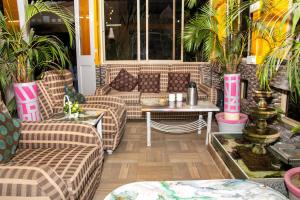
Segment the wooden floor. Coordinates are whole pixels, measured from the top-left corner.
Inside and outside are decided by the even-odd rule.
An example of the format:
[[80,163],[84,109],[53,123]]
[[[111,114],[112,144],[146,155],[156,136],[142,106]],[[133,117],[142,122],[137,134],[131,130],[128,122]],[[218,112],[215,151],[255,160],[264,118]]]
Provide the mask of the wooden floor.
[[[154,130],[152,130],[152,147],[146,147],[146,125],[144,121],[139,122],[128,122],[126,129],[126,132],[117,150],[111,155],[105,155],[104,167],[99,188],[97,189],[94,200],[103,200],[105,196],[115,188],[124,184],[137,181],[154,180],[179,180],[202,179],[220,179],[224,178],[214,161],[207,150],[204,143],[205,139],[205,132],[204,130],[200,136],[194,133],[178,135],[170,134],[164,134]],[[216,128],[214,125],[212,129]]]

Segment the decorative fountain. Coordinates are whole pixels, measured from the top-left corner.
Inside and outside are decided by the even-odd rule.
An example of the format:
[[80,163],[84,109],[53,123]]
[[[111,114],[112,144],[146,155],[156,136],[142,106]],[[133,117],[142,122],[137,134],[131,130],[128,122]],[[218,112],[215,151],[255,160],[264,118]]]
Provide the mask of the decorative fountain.
[[267,103],[272,97],[272,92],[270,91],[265,91],[257,90],[259,91],[255,91],[255,95],[254,98],[257,103],[257,107],[252,107],[249,111],[251,116],[255,121],[255,125],[249,125],[243,129],[243,133],[245,138],[246,139],[254,144],[253,149],[252,147],[252,152],[256,154],[266,154],[266,146],[274,142],[278,139],[280,135],[279,131],[275,129],[268,126],[267,121],[267,120],[272,118],[277,115],[277,112],[275,108],[268,107],[268,103]]

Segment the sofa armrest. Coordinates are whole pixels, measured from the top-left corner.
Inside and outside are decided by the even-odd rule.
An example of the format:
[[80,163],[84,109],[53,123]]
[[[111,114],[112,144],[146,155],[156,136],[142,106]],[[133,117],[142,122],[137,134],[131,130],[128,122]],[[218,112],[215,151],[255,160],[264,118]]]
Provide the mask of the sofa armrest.
[[66,200],[70,200],[70,195],[67,189],[67,186],[63,179],[51,168],[45,165],[28,165],[16,164],[12,161],[5,165],[0,165],[0,188],[12,188],[10,189],[4,189],[0,190],[0,194],[1,198],[17,199],[32,198],[39,198],[55,200],[57,199]]
[[110,92],[111,88],[108,84],[105,84],[105,85],[97,87],[96,90],[95,95],[106,95]]
[[102,141],[94,126],[87,124],[72,121],[54,121],[50,119],[49,121],[38,122],[26,122],[22,123],[21,134],[19,145],[22,148],[65,148],[79,146],[96,146],[102,149]]
[[212,86],[213,87],[210,87],[204,84],[199,84],[199,90],[205,93],[206,94],[207,94],[209,101],[210,101],[214,104],[216,105],[217,103],[217,89]]
[[101,104],[114,107],[117,106],[125,106],[125,101],[122,99],[118,97],[108,96],[85,96],[86,102],[86,104]]

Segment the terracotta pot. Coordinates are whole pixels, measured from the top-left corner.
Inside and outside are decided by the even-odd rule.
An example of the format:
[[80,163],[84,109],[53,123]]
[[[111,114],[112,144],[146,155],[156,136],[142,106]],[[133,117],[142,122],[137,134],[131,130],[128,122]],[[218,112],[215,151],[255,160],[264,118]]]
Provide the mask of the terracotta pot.
[[40,116],[40,112],[38,98],[38,88],[36,82],[29,82],[27,83],[14,83],[14,85],[13,86],[16,100],[18,115],[19,119],[23,121],[39,121],[41,120]]
[[300,200],[300,188],[299,188],[293,184],[291,180],[292,180],[292,177],[298,174],[300,174],[300,167],[296,167],[298,168],[294,168],[287,171],[284,176],[284,180],[287,187],[289,191],[289,198],[292,200]]
[[240,74],[224,74],[224,118],[227,120],[239,120],[240,114],[240,81],[241,79]]

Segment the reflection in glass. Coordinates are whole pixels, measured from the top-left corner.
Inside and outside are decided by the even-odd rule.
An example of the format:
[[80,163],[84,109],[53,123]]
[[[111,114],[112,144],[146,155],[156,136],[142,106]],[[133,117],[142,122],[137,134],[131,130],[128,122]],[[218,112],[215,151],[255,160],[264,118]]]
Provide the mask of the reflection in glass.
[[104,10],[105,14],[105,40],[106,60],[137,60],[137,0],[105,0],[105,6]]
[[179,40],[180,42],[181,24],[181,0],[163,0],[165,1],[157,0],[149,0],[149,59],[170,60],[180,59],[180,50],[181,46]]
[[140,55],[141,60],[145,60],[146,58],[146,0],[140,0]]

